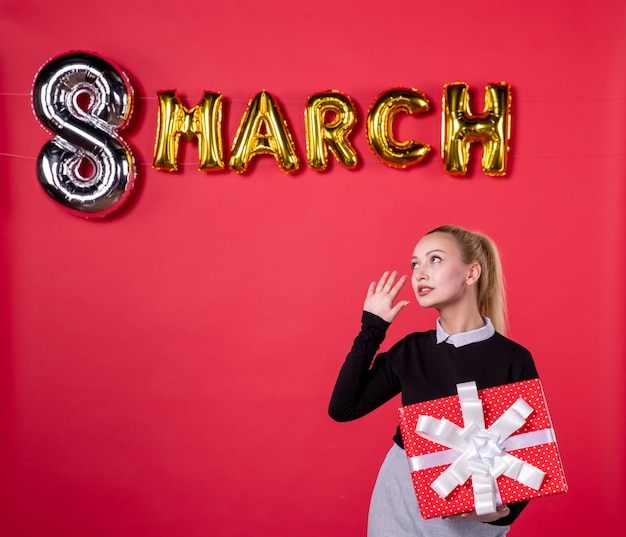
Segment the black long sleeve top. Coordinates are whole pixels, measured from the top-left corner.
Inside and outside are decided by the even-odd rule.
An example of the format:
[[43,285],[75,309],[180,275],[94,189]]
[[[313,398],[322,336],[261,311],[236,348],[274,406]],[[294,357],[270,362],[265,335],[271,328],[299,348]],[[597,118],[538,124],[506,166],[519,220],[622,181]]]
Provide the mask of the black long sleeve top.
[[[475,380],[479,390],[509,383],[539,378],[531,353],[522,346],[497,333],[485,340],[457,347],[447,343],[437,343],[435,330],[409,334],[385,352],[377,353],[385,337],[389,324],[378,316],[363,311],[361,328],[341,369],[332,394],[328,414],[337,421],[349,421],[362,417],[385,403],[400,393],[403,406],[457,394],[456,384]],[[512,513],[492,523],[498,525],[508,525],[517,517],[528,502],[509,504]],[[403,448],[399,425],[392,440]]]

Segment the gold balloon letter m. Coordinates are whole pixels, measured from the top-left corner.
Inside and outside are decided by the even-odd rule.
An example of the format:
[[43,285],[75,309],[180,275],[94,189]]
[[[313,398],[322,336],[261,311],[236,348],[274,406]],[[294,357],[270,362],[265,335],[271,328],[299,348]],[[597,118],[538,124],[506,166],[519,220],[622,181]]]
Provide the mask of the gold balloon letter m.
[[177,162],[180,138],[183,134],[188,141],[196,136],[198,143],[199,170],[217,170],[224,169],[223,150],[221,131],[222,109],[222,95],[215,93],[205,93],[200,103],[190,110],[182,105],[175,91],[168,91],[158,93],[159,103],[159,111],[157,132],[154,153],[153,167],[162,170],[176,171],[178,167]]
[[486,86],[485,103],[483,114],[473,116],[469,107],[469,87],[463,83],[448,84],[444,87],[443,106],[442,153],[446,172],[455,175],[466,175],[471,143],[480,142],[483,147],[482,169],[485,174],[493,176],[501,176],[506,174],[507,155],[509,150],[511,93],[509,85],[503,82],[499,84],[490,84]]

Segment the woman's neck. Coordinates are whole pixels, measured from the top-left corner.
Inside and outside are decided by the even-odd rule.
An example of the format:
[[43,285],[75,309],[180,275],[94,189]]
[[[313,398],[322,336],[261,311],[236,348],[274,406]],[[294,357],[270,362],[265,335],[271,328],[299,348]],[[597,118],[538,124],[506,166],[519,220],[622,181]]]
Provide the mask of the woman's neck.
[[485,326],[485,321],[477,310],[475,310],[468,314],[452,314],[448,312],[439,311],[441,326],[446,333],[452,335],[478,329]]

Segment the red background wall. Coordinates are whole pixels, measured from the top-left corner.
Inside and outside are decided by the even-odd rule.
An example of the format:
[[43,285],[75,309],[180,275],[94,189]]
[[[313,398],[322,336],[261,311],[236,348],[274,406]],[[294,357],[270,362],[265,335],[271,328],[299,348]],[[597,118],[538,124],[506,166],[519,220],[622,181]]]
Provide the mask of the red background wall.
[[[0,2],[0,316],[0,398],[0,534],[7,537],[72,536],[119,536],[364,535],[367,507],[376,472],[393,434],[397,400],[358,422],[336,425],[325,412],[336,374],[357,330],[366,285],[386,268],[405,270],[416,239],[435,224],[454,223],[486,231],[500,243],[509,286],[512,336],[532,350],[547,393],[570,488],[567,494],[532,502],[510,535],[619,534],[623,501],[624,214],[626,9],[622,1],[423,2],[394,6],[371,1],[353,3],[319,0],[308,7],[295,2],[110,2],[82,7],[69,0]],[[49,58],[73,50],[89,51],[115,62],[130,76],[137,98],[132,124],[124,135],[138,162],[138,181],[128,204],[111,218],[92,222],[69,215],[42,192],[35,173],[36,156],[49,137],[31,113],[30,94],[34,74]],[[338,88],[358,103],[360,122],[353,139],[362,164],[355,172],[334,164],[323,174],[306,168],[286,176],[271,157],[259,157],[246,175],[199,173],[193,144],[182,151],[182,171],[173,175],[151,169],[157,112],[157,91],[173,89],[192,107],[206,89],[225,95],[224,140],[229,148],[249,99],[264,88],[279,101],[304,163],[304,105],[309,94]],[[484,85],[503,80],[513,87],[513,127],[509,173],[504,179],[482,175],[477,151],[468,177],[446,175],[439,157],[443,84],[462,80],[474,89],[473,108],[481,110]],[[377,94],[393,87],[416,87],[430,99],[434,112],[417,120],[402,120],[400,134],[432,144],[430,160],[405,172],[382,165],[368,149],[363,119]],[[392,326],[386,346],[408,332],[432,327],[434,316],[412,304]]]

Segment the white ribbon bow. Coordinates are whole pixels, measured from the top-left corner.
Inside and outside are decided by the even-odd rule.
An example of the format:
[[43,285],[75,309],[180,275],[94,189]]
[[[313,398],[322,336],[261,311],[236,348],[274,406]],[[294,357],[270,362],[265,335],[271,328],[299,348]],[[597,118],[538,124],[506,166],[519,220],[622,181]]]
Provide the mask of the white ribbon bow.
[[545,472],[506,452],[506,439],[524,425],[533,408],[521,397],[499,417],[489,429],[485,429],[483,407],[478,395],[476,383],[472,381],[457,385],[465,427],[461,428],[445,418],[439,419],[420,414],[415,431],[424,438],[443,445],[454,450],[455,460],[430,486],[443,498],[447,497],[455,488],[472,478],[475,507],[477,515],[492,513],[496,511],[499,495],[496,479],[503,474],[536,490],[540,488],[544,478]]

